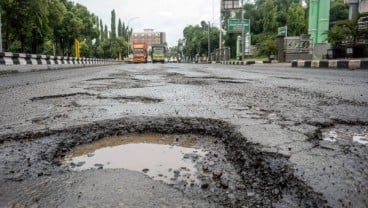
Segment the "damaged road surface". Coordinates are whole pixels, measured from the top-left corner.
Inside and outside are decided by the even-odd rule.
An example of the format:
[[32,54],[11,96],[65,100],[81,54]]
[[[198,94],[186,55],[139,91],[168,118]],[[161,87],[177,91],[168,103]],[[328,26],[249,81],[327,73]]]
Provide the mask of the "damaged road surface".
[[283,65],[230,66],[218,65],[163,64],[126,65],[5,75],[0,77],[0,198],[0,207],[368,207],[368,71],[296,69]]

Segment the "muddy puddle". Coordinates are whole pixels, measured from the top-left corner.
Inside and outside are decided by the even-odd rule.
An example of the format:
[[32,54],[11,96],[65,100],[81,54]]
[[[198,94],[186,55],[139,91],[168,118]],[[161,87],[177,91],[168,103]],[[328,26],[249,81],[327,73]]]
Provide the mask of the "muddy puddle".
[[141,172],[156,180],[159,180],[169,184],[174,184],[180,181],[184,181],[189,184],[197,184],[200,182],[198,178],[199,176],[195,163],[206,155],[206,151],[198,147],[198,137],[193,135],[167,135],[150,133],[148,134],[139,134],[109,137],[96,141],[92,143],[79,146],[73,149],[67,157],[64,163],[69,166],[72,170],[81,171],[91,169],[126,169]]
[[366,126],[354,126],[338,125],[333,127],[325,129],[322,132],[322,139],[326,141],[334,142],[339,141],[344,141],[357,143],[365,145],[368,145],[368,127]]

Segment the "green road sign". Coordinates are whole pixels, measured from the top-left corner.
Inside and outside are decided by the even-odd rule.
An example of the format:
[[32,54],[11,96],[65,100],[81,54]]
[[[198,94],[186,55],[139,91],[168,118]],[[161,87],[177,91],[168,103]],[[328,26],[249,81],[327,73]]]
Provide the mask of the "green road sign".
[[250,32],[250,23],[249,19],[244,19],[243,21],[238,19],[231,19],[229,20],[228,21],[228,32],[231,33],[241,33],[242,31],[243,28],[244,30],[244,32]]
[[278,35],[282,35],[286,37],[287,37],[287,26],[283,26],[285,27],[279,27],[278,30]]

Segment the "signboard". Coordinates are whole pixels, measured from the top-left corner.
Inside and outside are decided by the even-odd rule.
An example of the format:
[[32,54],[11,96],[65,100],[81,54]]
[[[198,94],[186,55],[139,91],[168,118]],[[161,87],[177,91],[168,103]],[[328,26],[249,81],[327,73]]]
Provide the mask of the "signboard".
[[229,10],[236,10],[241,9],[241,7],[239,3],[239,0],[222,0],[221,3],[221,9],[222,11]]
[[231,33],[241,33],[243,29],[244,31],[245,32],[250,32],[250,23],[249,19],[244,19],[243,21],[238,19],[231,19],[229,20],[228,21],[228,32]]
[[344,0],[345,4],[359,4],[359,0]]
[[282,36],[280,35],[282,35],[286,37],[287,37],[287,26],[283,26],[285,27],[279,27],[278,30],[278,35]]

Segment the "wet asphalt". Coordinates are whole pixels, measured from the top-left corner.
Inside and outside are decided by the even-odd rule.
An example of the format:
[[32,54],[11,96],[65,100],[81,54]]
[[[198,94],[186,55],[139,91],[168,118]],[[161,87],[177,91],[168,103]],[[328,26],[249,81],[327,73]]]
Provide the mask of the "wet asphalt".
[[[366,129],[368,125],[368,70],[295,69],[286,64],[243,66],[176,64],[146,64],[142,65],[122,65],[79,69],[35,72],[4,75],[0,77],[0,207],[48,207],[52,206],[67,207],[250,207],[368,207],[368,152],[367,145],[345,141],[328,142],[321,139],[323,129],[343,126]],[[60,160],[75,146],[93,141],[108,136],[142,132],[197,134],[214,138],[211,144],[205,143],[211,152],[205,161],[199,161],[198,166],[203,176],[199,186],[189,187],[179,181],[176,185],[169,185],[153,180],[141,173],[127,170],[92,170],[81,172],[73,172],[60,164]]]

